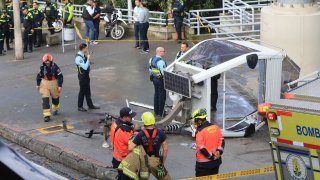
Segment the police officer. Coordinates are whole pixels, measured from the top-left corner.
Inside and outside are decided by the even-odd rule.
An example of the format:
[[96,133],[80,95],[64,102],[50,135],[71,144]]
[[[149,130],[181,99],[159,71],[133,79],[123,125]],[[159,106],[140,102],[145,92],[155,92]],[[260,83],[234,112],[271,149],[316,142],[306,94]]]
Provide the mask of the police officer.
[[3,20],[0,19],[0,56],[4,56],[5,54],[3,52],[4,38],[4,33],[3,24]]
[[43,115],[45,123],[46,122],[50,121],[51,112],[50,111],[50,95],[52,99],[52,108],[53,112],[52,115],[57,115],[59,108],[60,108],[59,95],[61,91],[63,82],[63,76],[61,71],[57,64],[53,62],[53,58],[52,55],[47,53],[43,56],[42,60],[42,64],[40,67],[40,71],[36,77],[37,87],[42,97]]
[[175,28],[178,36],[178,43],[181,43],[182,38],[181,36],[183,23],[184,11],[184,4],[182,0],[174,0],[172,7],[173,8],[172,10],[174,21]]
[[31,10],[34,19],[34,23],[35,27],[33,27],[38,29],[35,29],[33,37],[33,41],[35,45],[35,47],[39,47],[41,46],[42,38],[42,29],[40,29],[42,26],[42,22],[44,18],[43,12],[39,9],[39,6],[37,2],[33,2],[32,6],[34,7]]
[[51,0],[47,0],[46,2],[46,6],[45,7],[44,12],[43,12],[48,24],[49,29],[50,27],[49,31],[51,34],[51,35],[55,33],[54,29],[53,28],[53,22],[55,22],[55,20],[56,20],[58,16],[58,12],[55,4],[51,3]]
[[156,55],[151,58],[150,57],[149,64],[150,80],[153,82],[155,90],[154,99],[154,110],[155,114],[158,118],[163,116],[165,103],[166,97],[166,92],[164,88],[164,79],[163,81],[164,70],[167,66],[166,63],[163,58],[165,54],[165,49],[162,47],[158,47],[156,50]]
[[221,156],[223,153],[224,143],[224,139],[221,132],[220,128],[216,125],[210,123],[206,120],[207,116],[206,109],[196,109],[192,114],[192,120],[197,131],[196,134],[196,168],[195,166],[196,173],[196,177],[218,174],[220,165],[222,164]]
[[13,13],[13,5],[11,0],[7,0],[6,3],[6,7],[8,15],[10,19],[10,28],[11,26],[10,33],[10,43],[12,43],[14,38],[14,31],[13,27],[14,28]]
[[79,51],[76,55],[75,62],[76,66],[77,66],[80,89],[78,97],[78,111],[82,111],[83,112],[87,111],[83,106],[84,97],[86,97],[86,101],[89,109],[100,109],[100,107],[94,105],[91,98],[90,79],[89,75],[90,71],[90,59],[91,55],[88,53],[88,49],[87,44],[83,43],[79,45]]
[[62,10],[62,17],[64,26],[68,25],[66,24],[71,24],[72,22],[73,17],[74,13],[73,10],[74,12],[74,6],[72,5],[70,0],[64,0],[65,5],[64,6]]
[[175,60],[179,58],[183,55],[188,51],[188,48],[189,46],[187,42],[182,42],[180,46],[180,50],[176,55]]
[[7,51],[10,50],[12,50],[12,48],[10,48],[10,43],[9,45],[10,37],[10,26],[11,28],[10,18],[8,14],[7,15],[7,10],[5,9],[3,9],[1,14],[0,19],[2,21],[3,25],[3,31],[6,44]]
[[31,53],[33,48],[33,38],[34,26],[34,22],[32,13],[28,11],[28,6],[27,8],[26,6],[22,8],[23,18],[23,23],[24,31],[23,36],[24,48],[24,52],[28,52]]
[[[133,112],[130,108],[126,107],[123,107],[120,111],[120,118],[113,122],[110,132],[110,141],[111,141],[113,157],[112,162],[113,168],[118,168],[118,167],[123,159],[128,155],[129,151],[128,147],[129,141],[129,140],[134,133],[134,131],[138,130],[140,126],[132,124],[132,118],[136,116],[136,112]],[[131,179],[125,175],[120,171],[117,172],[119,173],[118,178],[119,180],[126,179]]]
[[[149,167],[151,172],[157,179],[162,180],[167,180],[171,179],[167,171],[164,167],[164,164],[167,157],[168,151],[168,145],[166,141],[166,136],[164,132],[162,130],[155,127],[155,119],[154,115],[150,112],[146,112],[142,114],[141,119],[143,123],[144,127],[144,130],[139,132],[135,137],[133,141],[129,145],[129,151],[133,151],[133,149],[137,146],[142,145],[145,151],[148,156]],[[160,152],[160,151],[162,147],[162,156]]]

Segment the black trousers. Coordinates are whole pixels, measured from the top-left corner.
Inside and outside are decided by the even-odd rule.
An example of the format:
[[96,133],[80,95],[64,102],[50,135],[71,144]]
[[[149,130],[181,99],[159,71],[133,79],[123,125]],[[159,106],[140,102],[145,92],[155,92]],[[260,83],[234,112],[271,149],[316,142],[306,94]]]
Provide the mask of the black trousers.
[[[1,35],[0,36],[0,54],[3,54],[3,49],[4,41],[2,35]],[[0,31],[0,35],[1,33]]]
[[178,36],[178,40],[182,40],[182,35],[181,37],[182,32],[183,18],[179,16],[174,16],[174,23],[176,31]]
[[10,39],[10,29],[8,29],[4,31],[4,36],[6,44],[7,51],[10,47],[9,43],[10,41],[9,42]]
[[[116,179],[121,180],[130,180],[130,178],[124,174],[123,175],[122,171],[118,171],[118,178]],[[113,168],[118,168],[121,162],[117,160],[114,158],[113,157],[112,162]]]
[[140,35],[141,44],[143,48],[144,51],[149,50],[149,46],[147,34],[149,27],[149,22],[145,22],[147,23],[139,23],[139,27]]
[[29,50],[32,51],[33,45],[33,35],[30,30],[24,30],[23,37],[24,47],[24,51],[27,51],[28,49],[29,46]]
[[206,176],[218,174],[219,172],[219,168],[222,162],[220,157],[220,159],[208,162],[196,162],[196,167],[195,169],[196,173],[196,177]]
[[10,42],[13,42],[14,36],[14,31],[13,27],[14,29],[14,24],[10,24],[12,25],[12,29],[10,29]]
[[211,80],[211,108],[214,110],[218,109],[216,107],[218,96],[218,79],[214,77],[212,77]]
[[52,19],[47,19],[48,27],[49,27],[49,31],[51,34],[52,36],[55,32],[53,26],[53,24],[54,20]]
[[95,32],[95,40],[98,40],[99,38],[100,28],[99,30],[100,25],[100,21],[92,21],[94,22]]
[[[40,29],[35,29],[33,37],[33,41],[34,45],[39,46],[41,45],[42,41],[42,30]],[[41,28],[42,26],[42,24],[40,24],[35,28]]]
[[154,111],[156,116],[162,116],[163,114],[166,98],[166,92],[164,88],[164,83],[163,78],[159,78],[153,77],[152,81],[153,81],[154,86],[155,90],[154,99]]
[[140,46],[140,40],[139,36],[140,30],[138,29],[140,29],[139,25],[140,27],[139,22],[135,22],[134,25],[134,33],[135,39],[136,43],[135,41],[135,46]]
[[93,103],[91,97],[90,80],[90,79],[89,75],[78,75],[79,82],[80,88],[80,90],[78,96],[78,107],[83,107],[84,97],[86,98],[86,101],[89,108],[93,107]]

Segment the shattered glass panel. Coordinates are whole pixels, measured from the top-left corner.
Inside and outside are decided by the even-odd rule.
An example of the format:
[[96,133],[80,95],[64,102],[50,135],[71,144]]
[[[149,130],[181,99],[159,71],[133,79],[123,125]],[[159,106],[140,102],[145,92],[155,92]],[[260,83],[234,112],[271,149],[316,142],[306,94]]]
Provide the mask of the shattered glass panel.
[[242,55],[245,54],[253,52],[257,52],[257,50],[242,46],[229,41],[228,41],[209,40],[202,43],[196,48],[190,51],[186,56],[184,60],[187,61],[191,61],[193,65],[194,64],[200,64],[203,66],[201,67],[209,68],[213,67],[217,65],[225,62]]

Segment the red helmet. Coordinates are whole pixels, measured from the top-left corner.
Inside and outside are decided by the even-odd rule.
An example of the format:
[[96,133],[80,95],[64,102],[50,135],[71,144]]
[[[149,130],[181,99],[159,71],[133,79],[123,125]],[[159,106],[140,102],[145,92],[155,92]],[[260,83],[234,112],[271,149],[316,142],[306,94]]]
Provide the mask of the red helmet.
[[53,60],[53,56],[51,54],[47,53],[43,56],[42,61],[44,62],[48,61],[52,62]]

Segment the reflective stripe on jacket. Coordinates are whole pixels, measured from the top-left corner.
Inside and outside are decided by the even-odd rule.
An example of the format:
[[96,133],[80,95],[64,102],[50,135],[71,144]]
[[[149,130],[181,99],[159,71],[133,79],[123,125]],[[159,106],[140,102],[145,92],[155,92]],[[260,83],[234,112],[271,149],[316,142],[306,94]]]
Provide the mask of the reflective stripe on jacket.
[[141,179],[149,179],[149,178],[148,157],[143,147],[140,145],[141,146],[137,146],[124,160],[122,160],[118,168],[119,169],[123,171],[123,173],[132,179],[136,180]]

